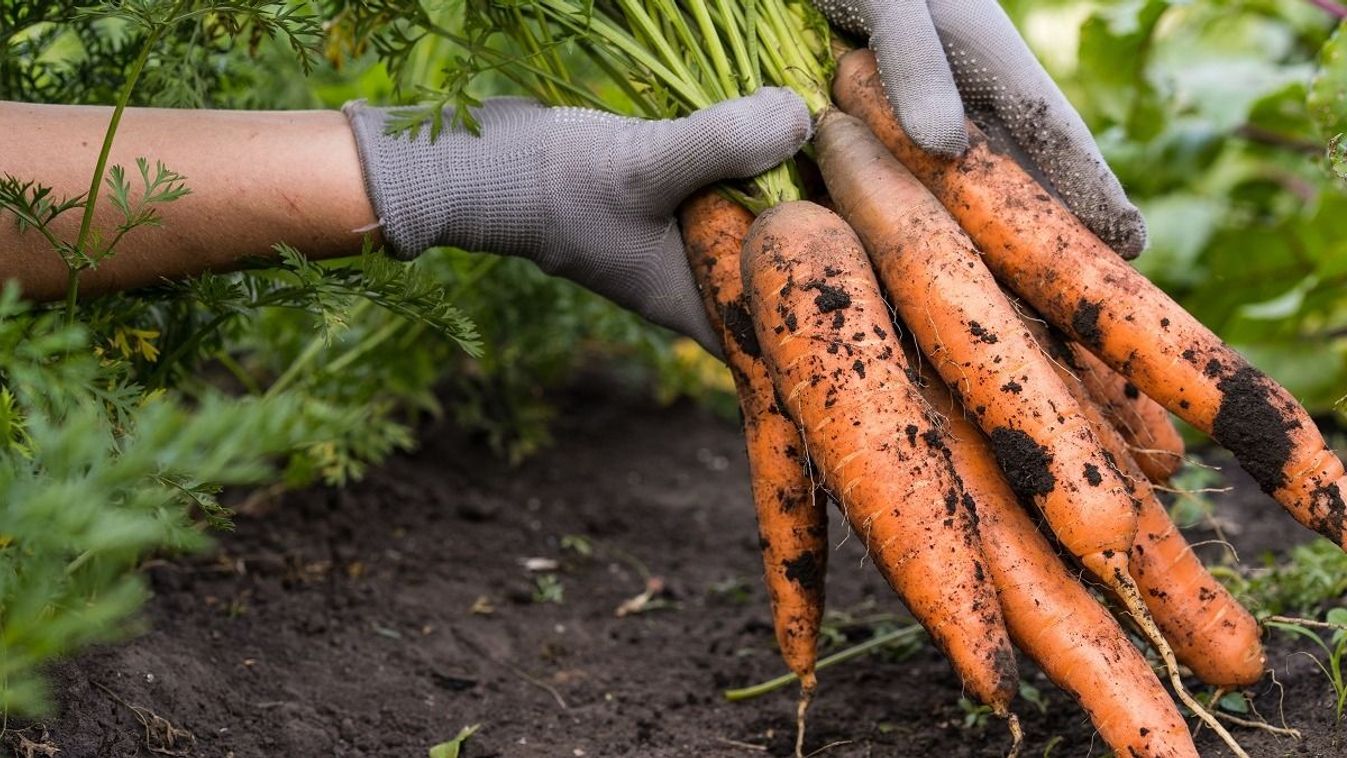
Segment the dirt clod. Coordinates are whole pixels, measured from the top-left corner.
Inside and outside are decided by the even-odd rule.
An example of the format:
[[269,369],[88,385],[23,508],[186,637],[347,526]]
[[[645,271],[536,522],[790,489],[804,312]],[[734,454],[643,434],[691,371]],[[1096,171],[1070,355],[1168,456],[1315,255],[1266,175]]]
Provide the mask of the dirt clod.
[[761,356],[761,350],[750,314],[742,299],[729,304],[723,315],[725,327],[741,350],[747,355],[755,358]]
[[1213,423],[1213,437],[1222,445],[1229,449],[1265,491],[1271,493],[1287,483],[1284,468],[1293,447],[1282,413],[1273,405],[1267,380],[1257,369],[1245,365],[1220,381],[1217,386],[1224,395]]
[[828,313],[849,307],[851,303],[850,295],[844,290],[821,281],[815,281],[804,285],[803,290],[817,290],[819,294],[815,297],[814,302],[820,313]]
[[1082,298],[1077,305],[1072,317],[1072,328],[1079,340],[1084,344],[1091,347],[1098,348],[1102,346],[1103,335],[1099,323],[1101,304],[1097,302],[1092,302]]
[[1020,498],[1029,499],[1052,492],[1055,487],[1055,478],[1049,469],[1052,457],[1047,448],[1038,444],[1028,433],[1006,427],[999,427],[992,430],[991,439],[993,450],[1012,488]]

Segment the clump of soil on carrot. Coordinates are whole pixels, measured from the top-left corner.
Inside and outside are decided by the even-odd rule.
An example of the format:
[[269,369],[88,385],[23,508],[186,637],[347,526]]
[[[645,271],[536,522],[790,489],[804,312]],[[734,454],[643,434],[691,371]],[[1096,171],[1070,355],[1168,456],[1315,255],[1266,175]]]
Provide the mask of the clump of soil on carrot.
[[723,315],[725,327],[741,350],[747,355],[754,358],[761,357],[761,350],[750,314],[742,299],[737,300],[728,307]]
[[1028,501],[1034,497],[1052,492],[1056,484],[1055,478],[1050,469],[1052,457],[1047,448],[1037,443],[1033,438],[1023,431],[1006,427],[997,427],[990,436],[993,450],[1006,476],[1008,482],[1019,497]]
[[1219,381],[1217,387],[1224,394],[1213,424],[1213,437],[1232,452],[1266,492],[1273,492],[1286,483],[1284,468],[1293,446],[1283,415],[1272,403],[1266,378],[1258,370],[1245,365]]
[[[644,757],[790,755],[794,737],[794,688],[743,703],[725,703],[718,692],[780,675],[738,426],[686,405],[660,409],[638,393],[592,378],[562,398],[555,446],[513,470],[444,425],[425,429],[423,450],[394,460],[344,492],[320,488],[284,495],[264,517],[243,517],[210,555],[157,562],[147,570],[153,591],[145,636],[97,650],[53,669],[59,713],[39,725],[10,724],[7,748],[42,733],[71,758],[147,755],[145,726],[115,696],[197,736],[191,756],[417,756],[470,723],[483,723],[463,757],[588,755]],[[870,657],[825,670],[809,721],[808,753],[835,742],[826,758],[934,753],[951,758],[1002,757],[1008,744],[999,721],[964,729],[959,684],[939,654],[926,645],[910,658]],[[1297,643],[1271,638],[1268,659],[1281,687],[1266,679],[1255,687],[1259,710],[1307,732],[1301,743],[1262,733],[1239,732],[1251,755],[1337,756],[1347,751],[1334,720],[1331,688]],[[1247,562],[1310,537],[1227,460],[1220,460],[1235,491],[1215,496],[1219,518],[1242,529],[1227,535]],[[1027,737],[1026,755],[1040,755],[1054,739],[1053,756],[1102,756],[1105,750],[1078,709],[1025,662],[1021,676],[1046,696],[1046,711],[1017,701]],[[863,617],[902,612],[855,538],[836,517],[828,580],[829,607]],[[631,557],[665,580],[660,609],[618,618],[613,611],[647,587]],[[535,602],[538,579],[519,560],[538,557],[560,560],[561,603]],[[1197,741],[1204,757],[1227,755],[1205,729]],[[561,545],[576,534],[596,549],[589,559]],[[868,628],[844,623],[833,627],[851,643],[864,639]],[[1216,536],[1199,530],[1194,543]]]
[[1103,341],[1103,334],[1099,325],[1099,319],[1101,308],[1101,303],[1081,299],[1072,315],[1072,328],[1081,342],[1086,345],[1097,348],[1101,346]]

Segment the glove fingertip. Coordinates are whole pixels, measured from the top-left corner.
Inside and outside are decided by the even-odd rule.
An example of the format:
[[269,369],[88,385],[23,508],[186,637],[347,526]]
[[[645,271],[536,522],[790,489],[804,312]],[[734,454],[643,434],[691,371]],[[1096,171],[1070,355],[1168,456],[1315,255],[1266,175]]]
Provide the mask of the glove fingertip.
[[775,158],[778,162],[792,155],[812,136],[813,124],[807,105],[801,97],[791,89],[783,87],[763,87],[748,97],[759,108],[765,123],[772,126],[765,139],[758,143],[764,151],[769,153],[768,158]]
[[913,141],[926,152],[943,157],[951,158],[960,156],[968,150],[969,143],[966,131],[961,122],[957,129],[947,126],[940,128],[933,128],[929,125],[909,128],[905,125],[905,129]]
[[897,94],[903,90],[886,86],[889,101],[905,132],[924,151],[944,157],[957,157],[967,151],[969,142],[963,105],[956,91],[949,95],[928,90],[920,93]]
[[1136,259],[1145,249],[1148,239],[1148,232],[1144,218],[1139,209],[1129,204],[1121,212],[1112,215],[1098,232],[1101,238],[1125,260]]

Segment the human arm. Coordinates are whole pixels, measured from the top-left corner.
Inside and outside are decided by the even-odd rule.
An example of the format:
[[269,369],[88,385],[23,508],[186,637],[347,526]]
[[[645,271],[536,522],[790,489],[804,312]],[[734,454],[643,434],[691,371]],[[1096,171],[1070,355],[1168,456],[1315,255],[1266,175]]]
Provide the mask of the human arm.
[[[715,105],[679,120],[645,121],[575,108],[546,108],[534,102],[507,98],[488,100],[475,114],[480,136],[452,126],[432,141],[424,128],[417,136],[387,133],[390,112],[356,103],[340,112],[272,113],[127,109],[111,161],[128,165],[142,155],[185,175],[193,193],[165,207],[162,227],[131,231],[115,256],[81,275],[81,291],[97,293],[131,288],[211,270],[229,270],[285,241],[314,259],[358,253],[364,232],[377,229],[394,254],[407,259],[436,244],[529,258],[550,273],[567,277],[658,323],[681,332],[718,351],[688,269],[674,212],[685,196],[708,183],[757,174],[790,157],[810,134],[810,119],[801,100],[785,89],[765,88],[749,96]],[[110,109],[0,104],[0,132],[0,174],[39,179],[59,197],[84,193]],[[51,300],[64,294],[66,272],[61,261],[40,236],[0,222],[0,278],[18,280],[29,297]],[[70,213],[55,229],[65,240],[73,239],[78,220]],[[109,203],[100,203],[99,226],[108,229],[116,222]]]
[[[129,289],[212,271],[238,269],[247,259],[274,255],[271,246],[284,240],[314,259],[358,254],[367,231],[378,235],[375,213],[364,190],[355,142],[345,117],[338,111],[297,111],[275,112],[129,108],[125,112],[107,165],[124,165],[132,174],[137,156],[156,161],[185,176],[191,194],[161,207],[163,225],[131,230],[110,257],[80,276],[80,293],[93,294]],[[86,193],[112,110],[107,107],[0,103],[0,174],[51,186],[56,199]],[[63,297],[67,283],[66,267],[44,237],[32,231],[20,232],[13,219],[0,216],[0,279],[18,281],[26,297],[51,301]],[[71,211],[58,218],[51,229],[60,239],[73,242],[79,230],[79,211]],[[111,230],[120,218],[111,203],[99,198],[94,228]]]

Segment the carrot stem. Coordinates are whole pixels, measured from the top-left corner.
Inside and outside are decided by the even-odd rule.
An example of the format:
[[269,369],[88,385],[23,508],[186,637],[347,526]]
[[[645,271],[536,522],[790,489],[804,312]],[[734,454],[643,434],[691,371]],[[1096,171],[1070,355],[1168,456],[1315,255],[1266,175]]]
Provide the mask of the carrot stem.
[[[914,640],[925,632],[920,625],[912,624],[875,637],[822,659],[815,666],[816,671],[862,656],[874,650],[893,644]],[[735,702],[752,699],[786,687],[800,678],[795,673],[789,673],[761,683],[742,688],[726,690],[722,693],[726,700]]]

